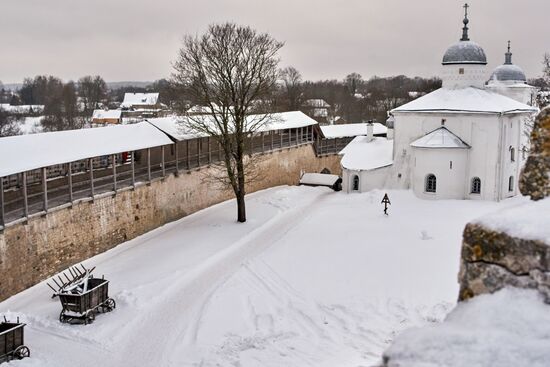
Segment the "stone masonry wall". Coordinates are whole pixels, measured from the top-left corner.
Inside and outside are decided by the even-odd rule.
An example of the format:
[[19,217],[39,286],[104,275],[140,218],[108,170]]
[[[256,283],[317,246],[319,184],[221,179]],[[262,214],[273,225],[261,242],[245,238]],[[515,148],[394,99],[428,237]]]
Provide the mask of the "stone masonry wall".
[[480,294],[493,293],[505,287],[510,286],[522,288],[537,289],[550,304],[550,246],[543,242],[535,240],[528,240],[514,237],[484,227],[478,224],[467,224],[464,231],[459,279],[460,284],[459,301],[463,301]]
[[[182,171],[177,177],[172,173],[163,179],[154,181],[149,185],[140,185],[135,188],[73,204],[72,207],[54,210],[43,216],[29,219],[28,223],[21,223],[9,226],[0,235],[0,301],[29,287],[63,270],[72,265],[109,249],[158,227],[215,204],[233,198],[232,192],[228,190],[219,190],[204,182],[204,178],[212,167],[188,172]],[[301,170],[312,172],[319,172],[326,167],[334,174],[341,174],[339,156],[316,157],[310,144],[264,154],[259,158],[259,168],[265,174],[262,181],[251,184],[247,191],[251,192],[280,185],[294,185],[298,183]]]

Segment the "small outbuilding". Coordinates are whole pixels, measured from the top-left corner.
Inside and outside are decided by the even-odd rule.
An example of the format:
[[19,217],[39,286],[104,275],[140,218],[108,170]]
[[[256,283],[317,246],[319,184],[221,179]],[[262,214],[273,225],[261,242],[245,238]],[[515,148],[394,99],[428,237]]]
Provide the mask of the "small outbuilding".
[[300,185],[309,186],[323,186],[332,188],[335,191],[341,191],[342,187],[342,180],[339,176],[331,174],[317,173],[304,173],[300,179]]

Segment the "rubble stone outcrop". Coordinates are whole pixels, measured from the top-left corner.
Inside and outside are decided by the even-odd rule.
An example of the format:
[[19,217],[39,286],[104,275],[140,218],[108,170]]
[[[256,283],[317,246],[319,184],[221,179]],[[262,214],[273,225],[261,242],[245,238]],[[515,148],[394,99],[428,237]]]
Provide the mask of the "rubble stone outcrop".
[[540,113],[535,122],[531,135],[531,151],[521,175],[519,183],[519,188],[523,195],[530,196],[532,200],[540,200],[546,197],[550,196],[550,107],[547,107]]

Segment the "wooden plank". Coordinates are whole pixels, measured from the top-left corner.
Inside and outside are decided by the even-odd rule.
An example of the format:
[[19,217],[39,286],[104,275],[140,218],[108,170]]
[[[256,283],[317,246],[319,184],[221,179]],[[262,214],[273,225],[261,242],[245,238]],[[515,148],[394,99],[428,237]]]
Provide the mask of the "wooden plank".
[[0,177],[0,224],[3,228],[5,225],[5,219],[4,200],[4,190],[3,177]]
[[164,178],[166,176],[165,165],[165,145],[161,146],[161,159],[162,177]]
[[116,161],[116,157],[114,153],[112,156],[112,166],[113,184],[113,190],[116,194],[117,188],[117,180]]
[[189,144],[190,140],[186,140],[186,160],[187,170],[191,169],[190,168],[190,151]]
[[265,136],[264,132],[261,132],[262,148],[262,153],[266,152],[265,151]]
[[208,151],[208,164],[210,165],[212,161],[211,150],[211,139],[209,136],[207,139],[208,149],[207,147]]
[[93,198],[95,194],[94,182],[93,167],[93,158],[89,158],[89,171],[90,187],[91,197]]
[[179,143],[177,140],[175,143],[175,170],[176,174],[177,174],[179,170],[178,155],[178,147]]
[[28,219],[29,215],[28,202],[27,183],[27,172],[23,172],[22,174],[23,180],[23,190],[24,210],[24,217]]
[[43,201],[43,209],[46,213],[48,210],[48,205],[47,186],[47,172],[45,167],[44,166],[41,170],[42,178]]
[[195,141],[197,141],[197,162],[199,168],[200,166],[200,162],[201,148],[201,144],[202,138],[199,138]]
[[131,158],[131,173],[132,185],[134,189],[135,187],[135,151],[132,151]]
[[72,170],[72,162],[68,163],[68,182],[69,196],[69,200],[72,204],[73,200],[73,189]]
[[151,183],[151,149],[149,148],[147,148],[147,167],[148,179],[148,183]]

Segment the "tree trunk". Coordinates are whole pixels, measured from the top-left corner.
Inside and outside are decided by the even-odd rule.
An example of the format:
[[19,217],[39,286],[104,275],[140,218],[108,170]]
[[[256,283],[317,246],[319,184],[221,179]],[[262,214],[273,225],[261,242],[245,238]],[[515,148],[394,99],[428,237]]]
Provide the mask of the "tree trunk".
[[246,222],[246,214],[245,201],[245,197],[244,192],[240,191],[239,192],[236,196],[237,200],[238,221],[238,222],[242,223]]

